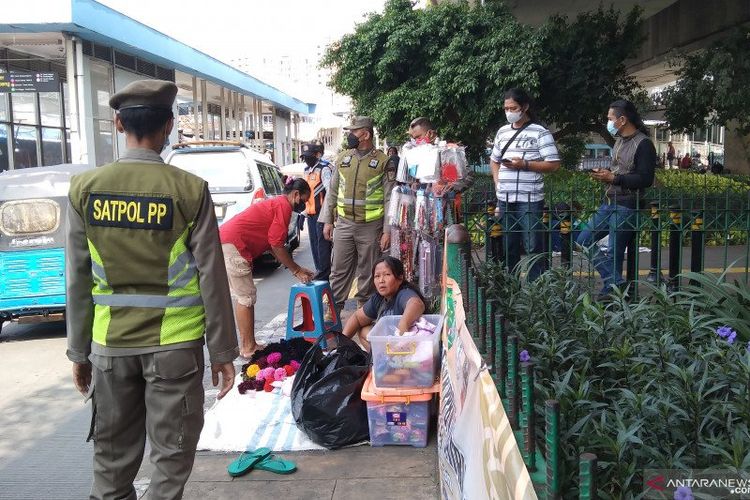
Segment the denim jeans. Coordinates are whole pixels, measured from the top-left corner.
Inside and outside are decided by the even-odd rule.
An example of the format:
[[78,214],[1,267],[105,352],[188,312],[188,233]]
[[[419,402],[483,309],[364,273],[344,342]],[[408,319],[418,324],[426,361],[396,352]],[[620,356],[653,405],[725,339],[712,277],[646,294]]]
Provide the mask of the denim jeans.
[[[588,252],[594,266],[599,273],[604,283],[602,293],[609,293],[614,285],[618,285],[624,282],[622,275],[625,250],[636,233],[637,210],[626,206],[605,203],[601,205],[587,225],[575,241]],[[609,255],[605,255],[595,242],[609,235]]]
[[308,223],[308,229],[311,251],[316,272],[314,279],[319,280],[328,281],[330,276],[331,268],[331,264],[332,242],[327,240],[323,236],[323,223],[318,222],[319,214],[307,215]]
[[[498,207],[500,208],[503,231],[506,239],[506,265],[510,271],[520,262],[521,247],[522,243],[528,256],[543,252],[544,229],[542,219],[544,201],[532,202],[512,202],[498,201]],[[529,271],[528,278],[533,281],[546,270],[548,260],[541,258],[536,261]]]

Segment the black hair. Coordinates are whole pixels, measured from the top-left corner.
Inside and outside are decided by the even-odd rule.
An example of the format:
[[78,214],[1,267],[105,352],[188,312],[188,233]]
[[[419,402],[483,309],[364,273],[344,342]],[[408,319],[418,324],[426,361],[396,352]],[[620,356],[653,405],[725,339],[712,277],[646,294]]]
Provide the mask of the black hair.
[[392,149],[398,156],[398,148],[394,146],[389,146],[387,150],[387,154],[391,154],[390,153]]
[[310,187],[308,183],[305,179],[301,178],[294,178],[288,177],[285,181],[283,192],[286,195],[290,194],[291,192],[295,190],[299,191],[301,195],[310,195],[311,191]]
[[164,127],[173,116],[172,110],[163,108],[137,107],[139,108],[126,108],[117,112],[123,127],[127,133],[135,135],[139,141],[145,137],[153,134]]
[[631,101],[624,99],[618,99],[610,104],[609,108],[613,110],[615,116],[619,117],[623,116],[639,130],[649,136],[649,131],[643,122],[635,106]]
[[404,266],[402,261],[391,256],[386,255],[380,257],[373,266],[371,273],[374,279],[375,270],[378,264],[385,263],[397,278],[403,280],[403,281],[399,290],[403,288],[409,288],[415,292],[423,303],[426,311],[428,306],[427,302],[420,290],[414,285],[407,280],[406,281]]
[[531,122],[537,122],[538,118],[534,109],[534,101],[526,91],[520,88],[509,88],[504,94],[504,100],[511,99],[518,103],[521,107],[528,105],[526,113]]
[[411,121],[409,128],[413,128],[414,127],[419,126],[427,131],[434,129],[432,122],[426,117],[418,117]]

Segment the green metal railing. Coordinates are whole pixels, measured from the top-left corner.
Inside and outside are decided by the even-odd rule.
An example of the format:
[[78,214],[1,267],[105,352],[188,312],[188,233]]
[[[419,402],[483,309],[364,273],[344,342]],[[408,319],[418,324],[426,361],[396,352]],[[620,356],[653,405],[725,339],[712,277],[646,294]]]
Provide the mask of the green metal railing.
[[[685,184],[678,186],[661,186],[649,189],[632,217],[618,222],[622,232],[617,234],[630,239],[624,269],[629,282],[645,277],[657,284],[665,278],[673,289],[681,285],[679,275],[686,271],[700,271],[718,274],[726,271],[732,279],[750,281],[750,185],[741,180],[696,174],[679,177]],[[579,174],[569,174],[564,183],[550,182],[545,184],[545,205],[542,213],[534,216],[539,220],[531,230],[542,234],[544,258],[549,266],[563,266],[572,268],[575,276],[594,286],[597,275],[586,251],[575,244],[577,235],[590,225],[591,218],[604,200],[602,187]],[[506,213],[500,218],[495,216],[497,198],[491,182],[479,181],[477,186],[465,194],[462,203],[462,221],[471,235],[473,247],[479,249],[479,258],[504,261],[508,251],[508,236],[524,231],[522,225]],[[649,249],[650,254],[644,261],[640,249]],[[668,172],[661,177],[672,181]]]

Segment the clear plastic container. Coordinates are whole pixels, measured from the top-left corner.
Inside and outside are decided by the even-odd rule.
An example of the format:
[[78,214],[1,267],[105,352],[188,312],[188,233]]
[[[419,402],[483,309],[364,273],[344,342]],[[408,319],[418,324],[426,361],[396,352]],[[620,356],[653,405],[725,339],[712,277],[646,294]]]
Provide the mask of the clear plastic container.
[[374,387],[372,371],[366,381],[362,390],[362,399],[367,402],[370,442],[371,446],[378,447],[388,445],[409,445],[415,447],[425,447],[428,441],[430,418],[431,420],[430,404],[434,394],[439,391],[439,383],[428,389],[418,390],[403,390],[395,389],[385,390]]
[[373,361],[374,383],[379,388],[428,388],[432,386],[439,372],[440,355],[439,348],[443,319],[442,315],[423,315],[426,321],[436,326],[435,330],[431,335],[399,336],[395,335],[401,316],[384,316],[380,318],[370,332],[368,339],[371,344]]

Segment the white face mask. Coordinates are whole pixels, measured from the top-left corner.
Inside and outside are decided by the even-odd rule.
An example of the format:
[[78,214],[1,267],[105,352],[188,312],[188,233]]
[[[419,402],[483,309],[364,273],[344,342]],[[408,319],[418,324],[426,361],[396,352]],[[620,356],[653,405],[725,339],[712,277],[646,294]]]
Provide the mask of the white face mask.
[[511,124],[515,124],[516,123],[521,119],[523,115],[523,111],[513,112],[507,111],[505,112],[507,121]]

